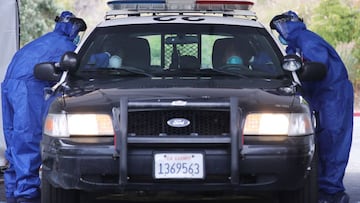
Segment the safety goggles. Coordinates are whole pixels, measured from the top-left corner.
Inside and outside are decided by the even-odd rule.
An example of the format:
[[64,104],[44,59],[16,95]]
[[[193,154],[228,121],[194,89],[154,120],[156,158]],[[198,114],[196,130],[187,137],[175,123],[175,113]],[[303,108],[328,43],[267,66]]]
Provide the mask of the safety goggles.
[[55,22],[59,23],[57,22],[71,23],[78,28],[79,31],[85,31],[87,28],[85,21],[83,19],[75,17],[76,16],[67,16],[63,17],[57,16],[56,15]]
[[273,18],[270,23],[270,28],[272,29],[276,29],[278,26],[284,24],[282,23],[291,22],[303,22],[303,19],[298,17],[289,15],[281,14],[282,15],[278,15]]
[[58,16],[55,17],[55,22],[65,22],[66,23],[71,21],[69,20],[76,17],[73,15],[68,15],[64,17]]

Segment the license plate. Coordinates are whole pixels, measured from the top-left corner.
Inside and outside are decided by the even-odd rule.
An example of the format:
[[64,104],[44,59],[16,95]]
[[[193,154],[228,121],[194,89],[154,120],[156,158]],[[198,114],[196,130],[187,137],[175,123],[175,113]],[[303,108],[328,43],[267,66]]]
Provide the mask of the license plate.
[[202,153],[158,153],[154,155],[154,177],[157,179],[204,179],[204,159]]

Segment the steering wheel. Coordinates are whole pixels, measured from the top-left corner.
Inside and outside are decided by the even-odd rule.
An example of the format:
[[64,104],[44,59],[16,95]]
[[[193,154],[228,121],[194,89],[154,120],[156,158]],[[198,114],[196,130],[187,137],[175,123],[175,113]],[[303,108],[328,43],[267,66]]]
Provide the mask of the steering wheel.
[[221,66],[217,68],[218,70],[227,71],[249,71],[250,69],[246,66],[242,64],[227,64],[222,66]]

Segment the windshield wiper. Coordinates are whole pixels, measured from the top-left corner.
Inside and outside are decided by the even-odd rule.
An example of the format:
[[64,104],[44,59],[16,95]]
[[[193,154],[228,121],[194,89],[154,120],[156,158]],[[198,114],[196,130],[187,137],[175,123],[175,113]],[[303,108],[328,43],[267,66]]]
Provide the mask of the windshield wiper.
[[135,75],[139,75],[143,76],[152,77],[152,75],[144,71],[144,70],[133,67],[122,67],[120,68],[100,68],[82,69],[81,72],[84,73],[96,73],[114,75],[120,75],[124,76]]
[[222,74],[223,75],[234,76],[242,78],[248,78],[247,76],[236,72],[230,71],[221,70],[221,69],[208,68],[206,69],[202,69],[199,71],[203,72],[218,73]]

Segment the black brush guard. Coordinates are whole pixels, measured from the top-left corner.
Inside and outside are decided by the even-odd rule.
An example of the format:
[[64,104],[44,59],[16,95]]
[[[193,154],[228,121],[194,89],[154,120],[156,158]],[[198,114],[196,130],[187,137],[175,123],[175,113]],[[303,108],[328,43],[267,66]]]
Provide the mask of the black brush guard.
[[[113,124],[115,132],[115,146],[116,154],[119,158],[119,185],[123,186],[127,185],[128,173],[127,152],[129,144],[136,142],[129,137],[128,136],[128,109],[134,107],[154,108],[159,107],[163,108],[166,107],[173,108],[172,103],[156,102],[149,103],[133,102],[129,101],[129,97],[122,97],[120,100],[120,108],[113,108],[112,112],[113,116]],[[222,139],[217,139],[215,143],[228,143],[231,147],[231,176],[230,178],[231,184],[235,185],[239,184],[239,154],[242,148],[241,131],[241,119],[240,112],[238,105],[239,102],[237,97],[231,97],[228,102],[187,102],[185,107],[194,108],[229,108],[230,114],[230,140],[227,136]],[[214,143],[214,140],[210,138],[191,138],[191,142],[206,143]],[[183,138],[167,140],[166,143],[170,143],[174,142],[179,143],[183,142],[184,143],[189,142]],[[144,139],[143,142],[150,143],[156,143],[165,139],[154,139]],[[142,142],[137,139],[136,143]]]

